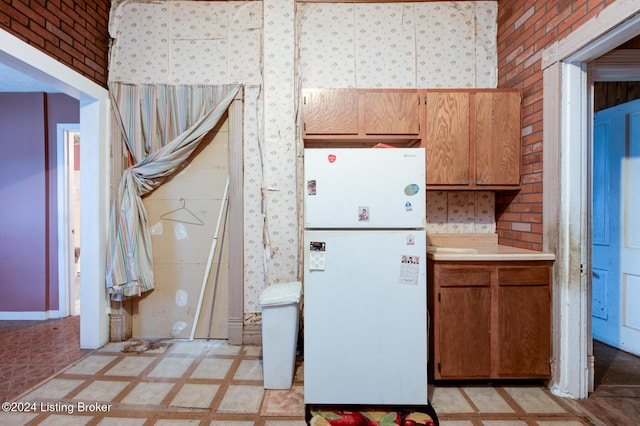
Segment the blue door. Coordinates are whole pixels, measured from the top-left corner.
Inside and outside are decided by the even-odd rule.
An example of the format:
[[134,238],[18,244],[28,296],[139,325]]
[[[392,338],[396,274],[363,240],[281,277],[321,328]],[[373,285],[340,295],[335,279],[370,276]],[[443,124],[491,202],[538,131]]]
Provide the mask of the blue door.
[[629,352],[640,354],[640,99],[602,111],[594,115],[592,240],[592,326],[594,339]]

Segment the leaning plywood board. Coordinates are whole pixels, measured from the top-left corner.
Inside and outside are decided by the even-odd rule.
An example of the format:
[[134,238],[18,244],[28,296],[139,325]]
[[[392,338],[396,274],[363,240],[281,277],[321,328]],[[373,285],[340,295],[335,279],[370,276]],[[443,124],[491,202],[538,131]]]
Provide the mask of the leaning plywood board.
[[[219,213],[228,172],[228,130],[226,119],[219,127],[218,132],[204,140],[198,153],[185,168],[143,200],[146,208],[151,229],[156,288],[138,300],[134,301],[133,322],[133,338],[188,338],[192,327],[211,245]],[[210,316],[219,249],[223,249],[211,334],[211,338],[227,338],[228,300],[228,261],[227,250],[229,238],[227,233],[224,245],[218,244],[207,285],[195,338],[206,338],[209,327],[208,322]]]

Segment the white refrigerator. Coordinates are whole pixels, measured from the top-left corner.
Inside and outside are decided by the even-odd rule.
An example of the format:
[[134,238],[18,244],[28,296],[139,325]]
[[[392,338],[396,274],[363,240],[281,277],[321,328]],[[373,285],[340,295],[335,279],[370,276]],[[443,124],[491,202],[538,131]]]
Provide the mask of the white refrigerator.
[[304,149],[305,197],[304,268],[304,396],[306,404],[428,405],[427,388],[427,341],[426,236],[425,153],[423,148],[341,148],[337,149]]

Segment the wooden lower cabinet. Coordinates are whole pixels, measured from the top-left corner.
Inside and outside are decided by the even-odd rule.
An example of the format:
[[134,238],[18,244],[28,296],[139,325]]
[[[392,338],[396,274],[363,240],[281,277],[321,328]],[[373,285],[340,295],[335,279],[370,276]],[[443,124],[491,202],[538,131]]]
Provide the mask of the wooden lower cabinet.
[[483,378],[490,377],[491,371],[490,306],[490,287],[443,287],[439,294],[438,337],[436,349],[436,355],[439,377],[464,378]]
[[551,336],[550,307],[551,261],[458,262],[429,260],[428,266],[430,327],[430,365],[434,379],[505,379],[550,378]]

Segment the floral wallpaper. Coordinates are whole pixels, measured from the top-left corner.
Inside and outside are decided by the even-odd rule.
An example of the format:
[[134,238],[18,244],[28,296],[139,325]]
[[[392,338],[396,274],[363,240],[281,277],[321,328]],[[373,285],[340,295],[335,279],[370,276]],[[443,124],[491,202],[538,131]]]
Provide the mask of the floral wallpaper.
[[[108,77],[112,81],[165,84],[239,83],[245,86],[244,144],[245,276],[244,300],[247,324],[259,317],[259,296],[266,285],[297,279],[299,275],[299,230],[300,199],[298,187],[302,149],[297,123],[299,119],[297,93],[301,87],[364,87],[412,88],[497,87],[496,1],[451,1],[374,4],[297,3],[293,0],[224,1],[115,0],[112,5],[109,27],[112,43]],[[428,225],[431,232],[495,232],[494,201],[492,193],[430,193],[428,208]]]
[[244,260],[245,270],[244,274],[245,312],[253,312],[259,310],[258,298],[266,285],[267,266],[263,249],[263,233],[265,218],[262,201],[263,157],[264,147],[259,132],[261,113],[260,86],[245,86],[245,94],[243,123],[244,159]]
[[495,212],[495,193],[488,191],[427,191],[427,232],[432,233],[496,233]]
[[113,2],[109,26],[110,35],[113,39],[109,68],[109,80],[137,83],[174,84],[240,83],[257,85],[262,83],[261,65],[262,33],[262,2],[139,1],[124,0]]
[[497,20],[497,3],[493,1],[461,2],[438,2],[347,4],[305,3],[298,5],[300,65],[302,87],[313,88],[438,88],[497,87]]
[[295,7],[295,0],[264,0],[264,20],[265,24],[263,49],[264,129],[264,142],[265,150],[263,175],[265,192],[264,193],[267,216],[265,231],[268,239],[267,243],[268,257],[267,280],[269,284],[298,280],[299,250],[299,238],[298,185],[296,173],[298,157],[301,147],[296,141],[295,67],[295,27],[294,23]]

